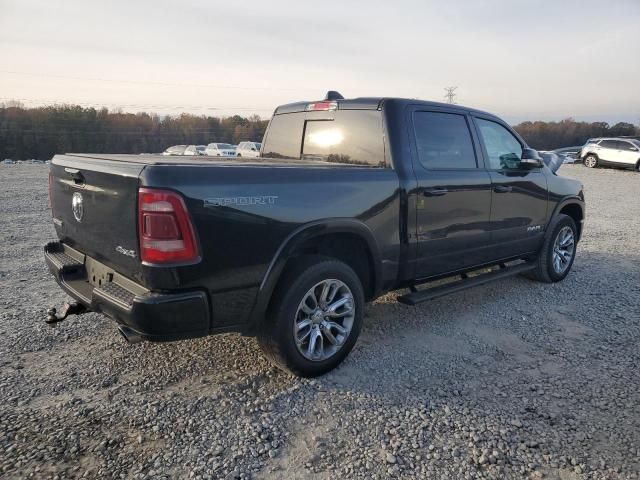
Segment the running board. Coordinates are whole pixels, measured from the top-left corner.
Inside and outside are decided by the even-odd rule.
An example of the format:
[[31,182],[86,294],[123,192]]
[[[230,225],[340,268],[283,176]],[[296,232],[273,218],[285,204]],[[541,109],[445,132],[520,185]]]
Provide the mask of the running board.
[[473,287],[532,270],[536,268],[535,264],[529,263],[523,263],[512,266],[504,266],[497,270],[487,273],[471,277],[467,277],[463,274],[461,280],[443,285],[413,292],[402,296],[398,297],[398,302],[408,305],[415,305],[422,302],[435,299],[443,296],[465,290]]

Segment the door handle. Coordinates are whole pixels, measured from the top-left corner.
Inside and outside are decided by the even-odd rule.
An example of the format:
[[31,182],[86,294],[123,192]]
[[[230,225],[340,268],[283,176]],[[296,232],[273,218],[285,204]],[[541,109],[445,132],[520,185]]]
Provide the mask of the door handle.
[[80,170],[66,167],[65,170],[74,181],[74,183],[79,184],[85,183],[84,182],[84,177],[81,172]]
[[494,188],[494,192],[499,193],[505,193],[512,192],[512,186],[504,185],[496,185]]
[[423,191],[423,195],[429,197],[442,196],[447,194],[448,193],[448,189],[444,188],[434,188],[430,189],[426,189]]

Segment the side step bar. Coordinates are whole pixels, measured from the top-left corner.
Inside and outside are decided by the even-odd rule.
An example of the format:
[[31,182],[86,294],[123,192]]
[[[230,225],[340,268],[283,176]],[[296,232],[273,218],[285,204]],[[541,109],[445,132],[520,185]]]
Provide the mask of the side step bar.
[[415,305],[422,302],[435,299],[443,296],[497,280],[522,273],[531,270],[535,269],[535,264],[529,263],[521,263],[513,266],[507,266],[501,265],[499,270],[471,277],[466,277],[466,275],[462,275],[462,279],[458,281],[439,286],[417,291],[398,297],[398,302],[408,305]]

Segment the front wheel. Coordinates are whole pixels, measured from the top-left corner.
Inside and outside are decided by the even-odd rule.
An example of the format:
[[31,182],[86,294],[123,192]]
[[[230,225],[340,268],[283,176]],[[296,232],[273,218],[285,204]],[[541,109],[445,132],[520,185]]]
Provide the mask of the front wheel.
[[561,281],[567,276],[573,264],[575,257],[577,242],[577,228],[573,219],[567,215],[559,214],[552,221],[549,227],[548,234],[545,238],[542,248],[536,260],[536,268],[524,275],[532,279],[547,283],[552,283]]
[[584,166],[590,168],[596,168],[598,165],[598,159],[595,155],[591,154],[586,157],[585,158],[583,162]]
[[284,275],[276,290],[265,321],[258,335],[258,343],[265,354],[276,366],[297,376],[314,377],[327,373],[341,363],[354,346],[361,328],[364,305],[364,295],[362,285],[356,273],[345,263],[326,257],[311,256],[300,258]]

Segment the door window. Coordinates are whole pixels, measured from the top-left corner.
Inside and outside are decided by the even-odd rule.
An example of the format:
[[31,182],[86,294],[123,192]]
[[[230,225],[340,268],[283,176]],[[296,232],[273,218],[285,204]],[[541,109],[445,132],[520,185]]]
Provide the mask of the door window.
[[602,140],[599,145],[604,148],[613,149],[617,150],[619,148],[618,146],[618,142],[614,140]]
[[488,155],[489,163],[489,168],[500,170],[517,170],[521,169],[522,146],[515,136],[507,129],[503,126],[495,122],[477,118],[476,121]]
[[427,169],[472,169],[477,168],[477,164],[471,136],[466,120],[463,115],[447,113],[418,111],[413,114],[414,131],[419,162]]
[[620,150],[627,151],[634,151],[638,149],[634,146],[634,145],[629,142],[625,141],[618,141],[618,147]]

